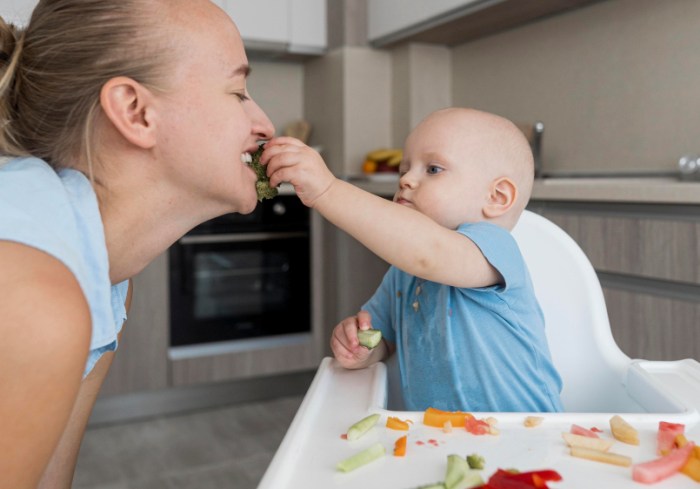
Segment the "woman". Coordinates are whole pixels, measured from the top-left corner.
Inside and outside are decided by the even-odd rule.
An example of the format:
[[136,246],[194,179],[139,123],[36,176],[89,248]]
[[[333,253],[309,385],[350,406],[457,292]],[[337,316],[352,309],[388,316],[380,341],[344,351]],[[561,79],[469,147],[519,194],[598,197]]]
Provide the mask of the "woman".
[[256,206],[255,173],[241,161],[257,148],[256,141],[272,137],[275,130],[265,114],[250,98],[245,85],[249,69],[239,32],[225,13],[206,0],[41,0],[24,32],[0,22],[0,152],[7,157],[0,164],[0,439],[0,476],[4,487],[70,487],[79,447],[96,396],[107,372],[130,299],[130,279],[195,225],[226,212],[250,213]]

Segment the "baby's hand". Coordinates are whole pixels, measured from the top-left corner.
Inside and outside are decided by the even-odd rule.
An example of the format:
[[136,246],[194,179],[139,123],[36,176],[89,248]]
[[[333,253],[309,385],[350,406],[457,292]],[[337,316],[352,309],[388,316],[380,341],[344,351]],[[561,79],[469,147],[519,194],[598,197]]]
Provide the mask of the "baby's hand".
[[371,315],[366,311],[360,311],[356,316],[352,316],[345,319],[334,328],[333,334],[331,340],[331,348],[335,357],[342,366],[349,369],[355,369],[365,367],[371,363],[370,358],[372,351],[360,345],[357,333],[359,329],[365,330],[371,328]]
[[306,206],[313,207],[314,203],[333,183],[336,179],[323,160],[319,153],[297,139],[290,137],[277,137],[266,143],[261,162],[267,165],[267,173],[270,179],[270,185],[274,187],[283,182],[290,182],[294,187],[297,195]]

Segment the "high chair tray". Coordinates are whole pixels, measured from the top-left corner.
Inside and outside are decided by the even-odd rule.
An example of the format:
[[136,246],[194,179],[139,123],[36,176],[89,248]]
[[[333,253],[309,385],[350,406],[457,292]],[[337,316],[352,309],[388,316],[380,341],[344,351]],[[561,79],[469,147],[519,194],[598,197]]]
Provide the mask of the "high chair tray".
[[[700,443],[699,409],[700,405],[700,364],[693,360],[670,362],[632,361],[622,392],[599,392],[594,394],[615,399],[630,397],[633,402],[620,404],[626,410],[601,413],[472,413],[478,418],[494,417],[499,434],[476,436],[459,427],[450,432],[422,425],[423,412],[387,411],[387,370],[382,362],[361,370],[345,370],[334,359],[326,358],[322,363],[288,431],[257,489],[344,488],[379,489],[410,489],[444,480],[448,454],[467,455],[477,453],[485,458],[484,481],[499,468],[513,468],[521,471],[553,469],[560,473],[563,481],[550,483],[551,488],[637,488],[645,486],[632,480],[632,469],[572,457],[561,435],[570,430],[572,424],[602,429],[601,438],[613,439],[608,421],[617,413],[639,431],[640,444],[635,446],[616,441],[609,451],[630,456],[634,464],[657,458],[656,438],[659,421],[684,423],[687,439]],[[336,471],[336,463],[379,441],[386,448],[386,456],[348,473]],[[394,440],[407,433],[388,429],[385,425],[388,415],[411,421],[405,457],[393,457]],[[342,437],[350,425],[372,413],[381,413],[381,420],[359,440],[349,441]],[[698,483],[683,474],[676,474],[654,485],[660,489],[698,488]],[[528,428],[522,423],[529,414],[543,417],[541,425]],[[628,412],[631,405],[640,407],[634,412]]]

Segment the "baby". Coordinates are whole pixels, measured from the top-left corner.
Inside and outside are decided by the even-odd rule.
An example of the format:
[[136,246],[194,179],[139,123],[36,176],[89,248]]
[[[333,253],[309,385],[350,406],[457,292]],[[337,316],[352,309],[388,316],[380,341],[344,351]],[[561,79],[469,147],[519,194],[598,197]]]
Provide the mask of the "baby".
[[[543,317],[525,264],[511,232],[529,199],[533,182],[533,157],[527,140],[515,125],[502,117],[472,109],[452,108],[431,113],[412,131],[405,143],[398,189],[392,203],[334,177],[316,152],[292,138],[277,138],[268,143],[262,157],[273,187],[284,180],[293,184],[300,199],[392,265],[375,293],[355,316],[344,319],[334,330],[330,344],[338,362],[346,368],[362,368],[396,354],[405,409],[422,410],[431,407],[448,410],[516,412],[561,411],[561,380],[552,363],[545,335]],[[359,345],[358,330],[372,327],[381,330],[384,340],[371,351]]]

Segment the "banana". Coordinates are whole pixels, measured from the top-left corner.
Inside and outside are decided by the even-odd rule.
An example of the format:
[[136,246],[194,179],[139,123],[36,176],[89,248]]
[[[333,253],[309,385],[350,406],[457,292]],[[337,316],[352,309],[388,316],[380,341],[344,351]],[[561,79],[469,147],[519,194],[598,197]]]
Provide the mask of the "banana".
[[365,158],[371,160],[378,162],[382,162],[387,160],[398,155],[402,155],[402,149],[378,149],[368,153]]
[[398,166],[401,162],[403,158],[403,154],[401,151],[400,153],[393,156],[386,161],[386,164],[391,167]]

